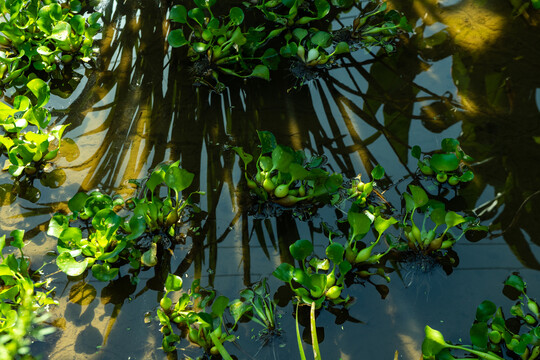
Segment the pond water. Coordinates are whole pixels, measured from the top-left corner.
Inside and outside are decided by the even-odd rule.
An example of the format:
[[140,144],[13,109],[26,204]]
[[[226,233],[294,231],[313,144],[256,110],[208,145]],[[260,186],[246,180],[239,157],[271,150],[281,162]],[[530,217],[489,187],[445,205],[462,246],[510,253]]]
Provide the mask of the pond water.
[[[79,191],[98,189],[111,194],[133,195],[129,179],[140,179],[162,162],[181,160],[182,167],[196,175],[191,189],[206,192],[198,201],[206,216],[189,225],[202,227],[200,233],[175,246],[156,267],[141,273],[139,285],[132,285],[125,271],[112,283],[103,283],[91,278],[68,278],[51,262],[44,270],[52,279],[59,305],[51,311],[59,329],[47,343],[36,343],[34,348],[52,359],[160,359],[201,355],[201,351],[182,339],[176,354],[167,356],[160,348],[162,337],[156,311],[166,275],[171,272],[183,277],[186,289],[195,278],[233,300],[247,286],[267,276],[272,293],[282,284],[270,274],[283,261],[290,261],[288,246],[300,238],[311,239],[321,255],[328,241],[321,229],[322,221],[336,227],[336,219],[344,217],[339,208],[324,207],[306,222],[287,211],[266,217],[252,215],[242,199],[247,196],[240,159],[230,147],[241,146],[250,153],[257,153],[256,129],[272,131],[280,143],[314,154],[325,154],[329,168],[351,179],[361,173],[365,179],[377,163],[385,167],[387,184],[393,184],[384,197],[399,210],[399,193],[404,191],[417,167],[409,148],[419,144],[425,152],[438,149],[442,138],[455,137],[474,160],[475,179],[447,204],[448,208],[475,214],[491,229],[487,237],[475,242],[462,238],[455,247],[460,262],[449,275],[436,266],[397,265],[388,284],[381,278],[349,285],[346,292],[356,299],[348,311],[337,312],[321,311],[317,318],[321,351],[325,359],[392,359],[397,350],[401,359],[420,360],[425,324],[441,331],[447,340],[468,342],[468,332],[478,304],[487,298],[506,308],[513,303],[501,294],[503,280],[516,270],[528,281],[530,295],[540,294],[540,248],[540,111],[540,13],[532,11],[514,17],[510,0],[388,1],[390,6],[404,13],[415,31],[391,56],[360,50],[345,58],[343,67],[331,70],[322,77],[294,90],[294,79],[286,70],[272,74],[272,81],[231,81],[222,95],[194,85],[184,51],[167,48],[167,0],[113,1],[102,4],[104,26],[98,66],[79,73],[80,83],[69,97],[53,96],[53,113],[58,123],[69,124],[59,159],[53,163],[59,175],[54,189],[36,182],[37,191],[20,198],[3,190],[0,211],[3,234],[17,228],[26,229],[28,253],[35,265],[52,261],[57,241],[45,233],[51,213],[67,210],[66,202]],[[226,345],[230,353],[240,359],[298,359],[293,304],[278,307],[283,335],[265,346],[252,338],[260,328],[252,322],[240,324],[238,343]],[[11,183],[7,173],[1,174],[0,183]],[[350,13],[342,21],[352,21]]]

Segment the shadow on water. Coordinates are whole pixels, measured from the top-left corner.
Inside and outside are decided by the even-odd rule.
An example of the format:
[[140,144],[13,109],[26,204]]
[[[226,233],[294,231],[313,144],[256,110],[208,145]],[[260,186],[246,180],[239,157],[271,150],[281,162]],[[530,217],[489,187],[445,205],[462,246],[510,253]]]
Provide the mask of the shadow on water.
[[[181,49],[170,50],[166,45],[168,0],[139,1],[109,2],[104,11],[100,61],[96,70],[89,70],[73,98],[56,106],[57,122],[70,124],[66,135],[78,145],[64,148],[64,157],[56,165],[66,173],[63,185],[53,191],[39,184],[35,185],[42,195],[37,201],[24,200],[13,211],[14,191],[5,184],[0,186],[2,216],[9,220],[9,227],[24,227],[39,249],[54,250],[55,246],[43,234],[51,212],[67,210],[65,202],[78,191],[88,191],[95,188],[129,197],[135,190],[127,181],[143,177],[160,162],[181,160],[182,167],[196,174],[191,190],[203,190],[207,193],[197,199],[206,216],[193,219],[189,226],[200,229],[184,244],[177,244],[173,252],[164,251],[160,265],[143,273],[139,285],[131,285],[127,275],[107,284],[55,275],[61,298],[57,314],[68,322],[51,358],[154,358],[166,358],[160,349],[161,337],[156,319],[143,325],[146,312],[155,312],[166,275],[171,272],[189,279],[198,277],[233,299],[239,290],[270,274],[279,262],[293,262],[287,247],[299,238],[312,238],[320,251],[326,239],[321,233],[319,221],[336,218],[332,209],[323,209],[310,221],[301,221],[288,212],[269,218],[251,216],[240,163],[231,146],[241,146],[249,153],[258,153],[256,130],[270,130],[281,143],[314,154],[325,154],[330,168],[351,179],[359,173],[366,177],[377,163],[385,166],[388,182],[411,177],[417,166],[408,153],[413,144],[433,151],[444,137],[458,137],[465,152],[476,158],[474,182],[459,191],[469,210],[474,211],[492,228],[492,238],[478,242],[486,247],[502,237],[523,268],[539,270],[540,266],[530,244],[540,245],[540,226],[537,219],[540,177],[539,78],[540,49],[532,45],[540,43],[536,12],[512,19],[509,1],[461,0],[449,6],[430,0],[388,1],[406,14],[416,33],[405,39],[394,55],[359,52],[344,58],[342,67],[330,70],[308,85],[292,90],[295,81],[287,71],[274,73],[272,82],[231,80],[229,88],[221,96],[193,86],[190,65]],[[391,358],[396,346],[406,358],[418,360],[423,325],[430,312],[402,311],[410,306],[431,303],[404,292],[397,280],[385,301],[378,301],[376,287],[354,288],[357,304],[346,316],[361,322],[345,321],[334,335],[330,329],[322,346],[328,354],[335,354],[338,347],[343,359],[353,359],[358,350],[371,359]],[[282,325],[288,332],[283,346],[261,356],[286,358],[295,351],[294,320],[290,307],[284,307]],[[366,339],[366,344],[383,344],[376,337],[384,331],[395,335],[397,345],[364,349],[351,335]],[[257,347],[249,344],[250,328],[246,324],[240,345],[246,351]],[[317,324],[333,325],[338,315],[321,314]],[[199,354],[184,342],[176,355]],[[388,192],[387,199],[397,208],[401,208],[396,194]],[[432,302],[440,301],[443,291],[436,290]],[[520,266],[509,260],[507,268]],[[126,349],[125,338],[134,346]]]

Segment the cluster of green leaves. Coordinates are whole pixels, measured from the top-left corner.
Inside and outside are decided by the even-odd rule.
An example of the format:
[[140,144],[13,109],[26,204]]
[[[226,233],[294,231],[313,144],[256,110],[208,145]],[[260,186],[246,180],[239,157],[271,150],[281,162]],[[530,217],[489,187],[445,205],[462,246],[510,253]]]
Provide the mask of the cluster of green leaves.
[[[334,304],[345,303],[349,301],[349,297],[343,299],[341,296],[345,276],[352,268],[351,263],[344,259],[345,250],[343,246],[336,242],[331,243],[326,249],[326,258],[321,259],[313,255],[308,262],[307,258],[312,255],[314,249],[312,243],[306,239],[297,241],[289,247],[290,252],[294,259],[300,261],[301,267],[297,268],[292,265],[287,263],[281,263],[272,274],[277,278],[282,281],[289,284],[290,288],[296,295],[299,302],[310,305],[314,302],[316,307],[320,308],[326,299]],[[333,269],[329,272],[331,265]],[[336,270],[340,271],[336,275]]]
[[274,135],[267,131],[259,131],[258,135],[261,143],[261,153],[255,163],[257,172],[254,177],[249,177],[247,167],[253,160],[253,156],[244,152],[242,148],[238,147],[233,148],[239,155],[244,163],[247,185],[263,202],[269,200],[284,206],[293,206],[299,202],[313,203],[320,202],[330,202],[334,194],[336,196],[343,182],[342,174],[331,174],[321,168],[324,164],[324,157],[314,157],[308,162],[305,153],[301,150],[295,151],[288,146],[278,145]]
[[424,359],[429,360],[438,360],[457,359],[452,355],[452,351],[457,350],[470,353],[482,359],[489,360],[503,360],[502,353],[525,360],[534,360],[540,356],[540,328],[538,324],[540,313],[537,303],[526,294],[526,284],[519,275],[513,274],[505,282],[505,286],[513,289],[517,294],[517,303],[510,308],[511,319],[505,318],[501,307],[497,307],[492,301],[485,300],[477,307],[475,320],[470,330],[471,345],[454,345],[446,342],[441,333],[427,326],[425,330],[426,334],[422,347]]
[[[409,184],[410,193],[403,193],[406,213],[403,220],[400,224],[403,228],[408,248],[415,251],[421,251],[427,254],[435,251],[449,249],[468,231],[488,231],[487,227],[477,225],[477,219],[474,217],[465,217],[453,211],[446,211],[443,203],[429,198],[426,192],[419,186]],[[422,225],[418,227],[415,217],[417,210],[423,214]],[[456,236],[449,229],[461,226],[460,234]],[[447,227],[441,232],[436,230],[443,224]],[[431,226],[428,225],[428,219],[431,219]]]
[[[125,204],[121,196],[113,197],[95,190],[89,193],[78,193],[67,203],[72,215],[55,214],[49,224],[48,234],[58,239],[58,251],[57,266],[69,276],[79,276],[90,267],[94,278],[103,281],[110,281],[118,276],[120,266],[129,263],[132,269],[138,270],[141,265],[150,267],[158,264],[157,251],[162,236],[174,236],[185,207],[191,204],[191,194],[185,201],[179,194],[191,184],[194,175],[178,167],[179,161],[169,165],[162,165],[153,171],[142,189],[143,197],[126,200],[129,215],[120,216],[117,211]],[[85,238],[80,226],[71,224],[79,219],[87,222],[87,233]],[[167,188],[167,196],[163,198],[159,196],[158,189],[162,184]],[[148,236],[151,240],[149,247],[141,245],[139,240]]]
[[224,296],[216,296],[215,291],[202,288],[198,279],[193,281],[189,294],[184,292],[173,306],[172,300],[167,296],[171,292],[181,290],[183,283],[181,278],[173,274],[169,274],[165,283],[166,292],[160,303],[161,307],[157,311],[158,317],[162,326],[161,331],[164,336],[162,343],[163,349],[168,352],[175,350],[175,344],[182,339],[175,331],[170,322],[175,323],[186,330],[190,341],[204,349],[206,353],[214,355],[220,354],[224,359],[233,360],[223,346],[224,342],[228,341],[232,342],[237,338],[233,335],[226,332],[223,316],[225,311],[229,305],[229,299]]
[[11,86],[25,85],[35,70],[50,73],[61,70],[58,65],[78,61],[89,62],[93,55],[93,38],[101,28],[97,22],[101,14],[97,12],[85,17],[79,13],[83,7],[79,0],[73,0],[62,3],[55,0],[0,0],[0,9],[4,18],[0,25],[0,84]]
[[16,247],[20,250],[21,256],[17,257],[14,253],[5,256],[3,251],[6,244],[6,235],[0,236],[0,254],[1,258],[0,269],[0,360],[29,359],[30,345],[33,339],[42,340],[47,335],[53,332],[54,328],[45,326],[44,322],[47,318],[45,311],[48,305],[56,304],[51,295],[52,290],[47,291],[43,289],[47,285],[47,281],[39,282],[34,282],[28,259],[23,256],[24,236],[24,230],[15,230],[9,235],[13,238],[10,245]]
[[36,99],[34,105],[27,96],[21,95],[15,97],[13,107],[0,102],[0,126],[2,126],[3,132],[0,137],[0,148],[8,157],[6,166],[10,174],[15,177],[19,177],[23,175],[34,175],[45,167],[46,163],[57,156],[60,146],[63,133],[68,125],[58,125],[48,129],[51,119],[50,111],[44,107],[48,103],[50,96],[50,88],[42,79],[34,78],[27,83],[27,87]]
[[276,315],[276,304],[272,298],[271,300],[269,289],[265,279],[254,284],[249,288],[244,289],[240,293],[241,298],[233,300],[229,305],[229,311],[232,314],[236,324],[242,317],[247,317],[252,320],[261,325],[263,329],[259,335],[266,335],[279,334],[280,330],[277,328]]
[[423,174],[430,176],[435,175],[438,182],[443,183],[447,182],[454,187],[461,182],[470,182],[474,177],[473,172],[467,167],[466,163],[474,160],[460,148],[458,140],[451,138],[444,138],[441,143],[441,149],[430,156],[424,156],[421,160],[422,152],[420,146],[414,146],[412,150],[412,156],[418,159],[418,167]]
[[[361,175],[359,175],[351,181],[351,187],[347,190],[347,194],[349,199],[353,199],[354,197],[353,203],[359,207],[367,206],[365,204],[372,205],[367,202],[369,196],[372,194],[376,180],[380,180],[384,177],[385,171],[383,167],[378,164],[372,171],[371,173],[373,180],[369,182],[365,183],[361,181]],[[373,205],[370,209],[371,212],[375,212]]]
[[[382,46],[389,51],[393,50],[391,43],[400,30],[412,31],[405,18],[392,9],[383,16],[378,16],[386,12],[386,3],[366,12],[356,21],[354,29],[342,29],[347,33],[346,40],[341,40],[329,32],[330,24],[329,14],[349,9],[355,1],[299,0],[270,0],[253,3],[244,2],[245,9],[232,6],[226,16],[218,16],[213,13],[212,8],[217,0],[194,0],[195,7],[188,10],[184,5],[176,5],[171,8],[170,19],[174,22],[180,24],[180,28],[172,30],[167,39],[172,47],[188,46],[188,55],[195,64],[195,72],[199,81],[209,84],[207,78],[213,78],[221,89],[223,86],[218,79],[218,72],[243,78],[254,77],[270,80],[270,70],[276,70],[281,60],[286,59],[298,61],[308,67],[322,66],[331,63],[339,54],[350,53],[349,43],[361,43],[363,47],[374,46]],[[245,17],[254,18],[254,24],[244,24]],[[327,31],[310,25],[315,23],[323,25]],[[303,77],[300,73],[292,71],[296,76]]]

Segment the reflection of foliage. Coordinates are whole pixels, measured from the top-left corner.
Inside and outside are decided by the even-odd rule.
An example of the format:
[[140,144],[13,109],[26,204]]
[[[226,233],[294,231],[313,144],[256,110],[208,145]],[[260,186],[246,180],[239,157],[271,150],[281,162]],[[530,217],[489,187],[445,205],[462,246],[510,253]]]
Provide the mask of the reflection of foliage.
[[[13,253],[5,256],[3,252],[7,236],[3,235],[0,239],[0,253],[1,257],[0,268],[0,360],[32,359],[29,347],[33,338],[41,341],[47,335],[53,332],[55,328],[43,326],[48,316],[44,312],[49,305],[57,303],[49,296],[53,290],[46,292],[38,290],[46,285],[48,281],[40,282],[34,282],[33,278],[34,274],[30,270],[29,260],[23,256],[17,258]],[[22,255],[24,231],[15,230],[10,234],[13,238],[11,245],[17,247]]]

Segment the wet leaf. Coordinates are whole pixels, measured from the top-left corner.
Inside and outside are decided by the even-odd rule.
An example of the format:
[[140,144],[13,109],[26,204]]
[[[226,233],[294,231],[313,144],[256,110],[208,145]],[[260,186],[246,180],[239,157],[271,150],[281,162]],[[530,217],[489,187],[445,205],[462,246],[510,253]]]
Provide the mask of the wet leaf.
[[171,8],[169,18],[174,21],[183,24],[187,22],[187,12],[186,8],[182,5],[175,5]]
[[367,234],[370,229],[371,225],[371,220],[366,214],[349,211],[348,214],[348,221],[352,229],[352,235],[350,240],[354,240],[356,236]]
[[295,268],[291,265],[287,263],[282,263],[273,271],[272,275],[273,275],[278,279],[285,282],[290,282],[293,278],[293,273]]
[[194,178],[194,174],[191,173],[184,169],[181,169],[177,167],[172,167],[167,170],[165,177],[165,182],[167,186],[179,193],[185,189],[190,186]]
[[385,170],[382,166],[378,165],[372,170],[371,174],[374,180],[379,180],[384,177],[385,171]]
[[492,302],[488,300],[484,300],[477,308],[476,313],[476,320],[481,322],[485,322],[492,317],[495,313],[497,309],[496,305]]
[[413,185],[409,185],[409,188],[411,192],[413,201],[414,203],[414,207],[417,208],[421,207],[428,203],[429,198],[428,197],[426,193],[421,187]]
[[455,154],[434,154],[430,159],[430,166],[434,169],[441,172],[445,172],[452,171],[456,170],[459,166],[459,160]]
[[335,264],[337,264],[342,263],[345,250],[343,246],[340,243],[334,242],[327,247],[325,252],[327,257],[331,261]]

